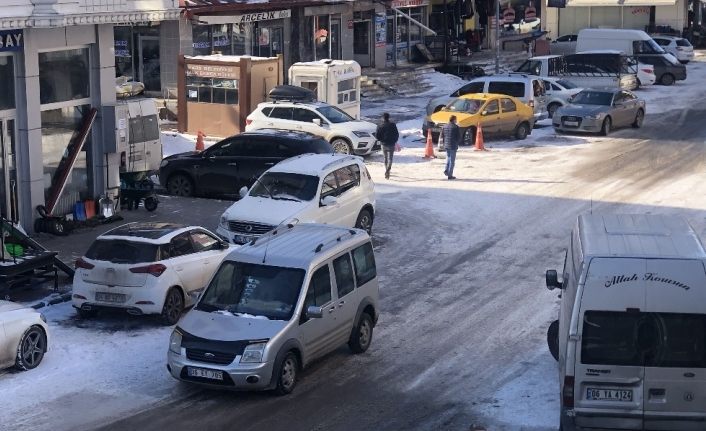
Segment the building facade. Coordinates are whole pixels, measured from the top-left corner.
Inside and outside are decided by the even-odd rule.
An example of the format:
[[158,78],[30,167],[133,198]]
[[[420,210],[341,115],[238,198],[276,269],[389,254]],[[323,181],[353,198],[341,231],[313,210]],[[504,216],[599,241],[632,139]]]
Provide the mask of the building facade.
[[[0,187],[0,212],[5,217],[21,223],[30,232],[37,215],[36,207],[45,204],[50,190],[58,178],[58,168],[67,151],[67,147],[92,108],[114,103],[116,99],[115,76],[114,31],[115,24],[176,20],[180,11],[173,0],[83,0],[79,2],[67,0],[9,0],[10,4],[5,4],[0,22]],[[93,124],[85,144],[68,179],[54,214],[61,215],[71,212],[74,202],[86,199],[95,199],[106,192],[106,171],[110,155],[105,153],[102,147],[103,119],[99,116]]]

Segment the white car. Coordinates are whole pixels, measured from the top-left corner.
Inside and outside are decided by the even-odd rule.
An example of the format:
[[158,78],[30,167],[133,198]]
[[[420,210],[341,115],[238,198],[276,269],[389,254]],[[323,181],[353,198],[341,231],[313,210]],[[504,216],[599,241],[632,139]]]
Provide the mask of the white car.
[[562,55],[573,54],[576,52],[577,38],[577,34],[562,35],[550,43],[549,49],[551,54],[557,54]]
[[654,69],[654,65],[638,62],[637,69],[637,76],[640,86],[644,86],[651,85],[655,84],[657,78]]
[[195,293],[203,289],[229,250],[230,245],[211,232],[201,227],[162,223],[130,223],[108,231],[97,238],[84,256],[77,260],[73,286],[72,303],[82,317],[89,317],[102,308],[122,309],[133,315],[159,314],[164,325],[172,325],[177,322],[185,307],[193,304]]
[[39,365],[48,349],[49,341],[49,332],[45,317],[36,310],[8,301],[0,300],[0,369],[8,368],[13,366],[20,370],[31,370]]
[[305,103],[291,102],[263,102],[246,118],[246,131],[252,131],[262,129],[280,129],[307,132],[324,138],[331,144],[335,152],[346,154],[367,155],[381,148],[375,137],[377,126],[371,122],[358,121],[337,107],[321,102],[309,102]]
[[260,177],[249,191],[245,188],[240,189],[242,198],[226,210],[221,217],[217,233],[232,243],[242,245],[282,225],[302,223],[321,223],[360,228],[370,232],[375,215],[375,203],[374,184],[363,162],[359,157],[334,154],[308,154],[284,160],[271,168]]
[[552,118],[557,109],[568,104],[570,98],[582,91],[584,89],[577,86],[568,80],[560,78],[546,77],[541,77],[545,84],[545,88],[547,105],[547,110],[550,118]]
[[659,45],[668,53],[672,54],[681,63],[685,64],[694,59],[694,50],[692,44],[686,39],[680,37],[670,36],[652,36],[653,40]]

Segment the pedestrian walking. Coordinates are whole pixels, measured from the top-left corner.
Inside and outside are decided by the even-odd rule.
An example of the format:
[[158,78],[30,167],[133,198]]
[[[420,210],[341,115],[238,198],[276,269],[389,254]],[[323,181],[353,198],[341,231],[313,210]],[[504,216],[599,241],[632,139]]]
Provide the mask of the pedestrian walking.
[[454,114],[450,118],[448,123],[442,127],[441,133],[443,136],[443,140],[447,156],[444,173],[450,181],[456,179],[456,178],[453,174],[455,163],[456,153],[461,141],[461,135],[460,130],[456,123],[457,118]]
[[376,139],[381,142],[384,157],[385,169],[385,178],[389,179],[396,145],[399,138],[399,133],[396,124],[390,120],[390,116],[389,113],[383,113],[383,122],[377,128],[376,135]]

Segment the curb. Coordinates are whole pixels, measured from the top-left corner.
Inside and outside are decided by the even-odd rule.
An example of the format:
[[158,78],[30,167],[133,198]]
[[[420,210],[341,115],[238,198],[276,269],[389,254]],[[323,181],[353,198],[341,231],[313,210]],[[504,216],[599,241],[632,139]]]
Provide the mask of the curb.
[[54,305],[71,300],[72,294],[73,293],[69,292],[61,295],[50,300],[46,301],[42,301],[35,304],[30,307],[36,309],[40,309],[52,305]]

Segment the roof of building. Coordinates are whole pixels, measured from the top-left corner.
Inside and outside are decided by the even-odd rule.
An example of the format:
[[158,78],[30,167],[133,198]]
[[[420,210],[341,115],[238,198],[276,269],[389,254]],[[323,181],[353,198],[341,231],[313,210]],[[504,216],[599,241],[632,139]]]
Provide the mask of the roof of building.
[[691,226],[682,218],[678,216],[656,215],[635,215],[617,214],[613,215],[585,214],[579,216],[578,221],[580,234],[580,239],[584,252],[588,256],[642,257],[655,258],[663,257],[674,258],[706,259],[706,252],[699,238]]
[[270,169],[271,172],[285,172],[306,174],[310,175],[317,176],[323,171],[334,167],[362,160],[358,156],[346,155],[334,153],[327,153],[325,154],[305,154],[287,159],[280,162]]

